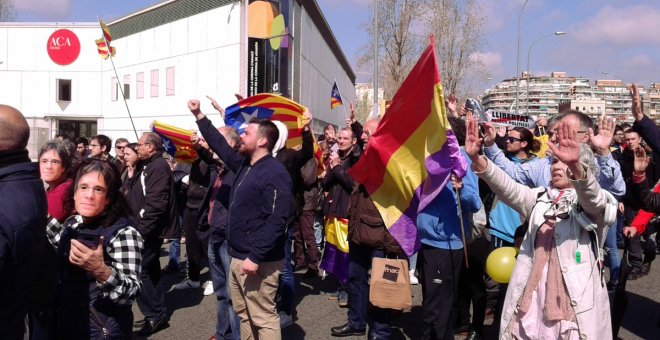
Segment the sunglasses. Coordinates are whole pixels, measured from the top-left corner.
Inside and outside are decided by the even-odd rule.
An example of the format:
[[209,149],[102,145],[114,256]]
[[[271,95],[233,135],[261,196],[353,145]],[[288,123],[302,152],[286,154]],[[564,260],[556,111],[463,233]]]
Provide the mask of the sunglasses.
[[521,139],[519,138],[511,137],[507,137],[506,140],[507,142],[512,143],[516,142],[517,141],[521,141]]

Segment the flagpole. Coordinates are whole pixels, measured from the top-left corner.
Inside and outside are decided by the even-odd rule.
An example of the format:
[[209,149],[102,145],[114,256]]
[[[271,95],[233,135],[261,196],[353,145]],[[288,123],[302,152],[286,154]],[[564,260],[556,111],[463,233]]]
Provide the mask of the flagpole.
[[463,245],[465,264],[466,268],[469,268],[468,259],[467,249],[467,245],[464,227],[464,223],[463,219],[461,203],[460,197],[460,193],[458,189],[454,188],[456,194],[458,205],[457,204],[461,231]]
[[[111,47],[105,36],[105,32],[104,31],[102,35],[108,51],[108,55],[110,59],[113,70],[116,77],[118,86],[124,103],[128,113],[129,119],[131,123],[137,140],[140,140],[136,129],[124,94],[123,87],[121,83],[114,63],[112,54]],[[100,19],[97,17],[100,27]],[[101,26],[102,30],[103,32],[103,29]]]

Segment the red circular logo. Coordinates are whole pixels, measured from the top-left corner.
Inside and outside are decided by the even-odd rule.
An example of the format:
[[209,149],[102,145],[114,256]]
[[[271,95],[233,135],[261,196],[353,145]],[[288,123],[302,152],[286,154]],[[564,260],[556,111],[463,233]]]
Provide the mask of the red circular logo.
[[71,31],[67,29],[61,29],[56,31],[48,38],[47,49],[48,54],[52,61],[59,65],[65,66],[74,62],[80,54],[80,42],[77,36]]

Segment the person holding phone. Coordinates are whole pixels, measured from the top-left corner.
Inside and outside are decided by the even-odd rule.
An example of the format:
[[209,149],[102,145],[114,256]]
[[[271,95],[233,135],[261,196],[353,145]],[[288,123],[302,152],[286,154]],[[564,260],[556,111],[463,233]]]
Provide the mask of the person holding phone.
[[67,219],[62,226],[50,224],[47,229],[47,236],[50,242],[56,249],[56,260],[57,280],[53,307],[54,319],[53,326],[50,332],[52,338],[88,339],[105,337],[114,338],[131,338],[133,318],[131,306],[141,288],[138,277],[141,267],[143,240],[128,216],[129,209],[120,190],[121,182],[116,169],[106,161],[85,160],[77,172],[67,199],[72,200],[76,214]]

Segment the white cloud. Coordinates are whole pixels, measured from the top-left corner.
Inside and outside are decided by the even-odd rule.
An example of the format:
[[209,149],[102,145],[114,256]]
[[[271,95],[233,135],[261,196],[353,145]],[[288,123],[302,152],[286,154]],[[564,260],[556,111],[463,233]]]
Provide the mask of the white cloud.
[[30,12],[52,18],[61,17],[69,12],[71,5],[71,0],[14,0],[14,5],[17,11],[22,12]]
[[502,56],[500,52],[475,52],[470,55],[470,60],[480,60],[484,65],[486,69],[491,73],[493,77],[500,76],[504,74],[504,69],[502,63]]
[[574,38],[582,43],[592,45],[612,44],[618,46],[630,46],[647,43],[654,44],[660,44],[660,36],[657,32],[657,25],[660,20],[660,9],[645,5],[636,5],[626,8],[607,6],[598,11],[594,16],[587,20],[572,27],[569,32],[575,32]]

